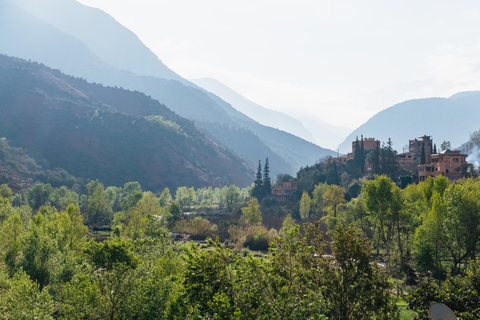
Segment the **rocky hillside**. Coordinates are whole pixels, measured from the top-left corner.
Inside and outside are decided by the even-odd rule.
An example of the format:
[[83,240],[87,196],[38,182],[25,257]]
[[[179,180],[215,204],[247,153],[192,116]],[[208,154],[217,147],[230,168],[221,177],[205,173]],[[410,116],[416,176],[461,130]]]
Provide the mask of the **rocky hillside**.
[[[53,167],[63,168],[75,176],[86,178],[97,178],[108,185],[121,185],[128,181],[139,181],[146,189],[159,190],[165,187],[223,185],[234,183],[240,186],[245,186],[252,182],[252,171],[248,170],[241,159],[207,138],[195,128],[192,122],[179,116],[157,101],[138,92],[92,84],[63,74],[42,65],[2,55],[0,61],[0,137],[5,137],[14,145],[23,148],[34,158],[46,159]],[[128,114],[135,109],[137,115]]]

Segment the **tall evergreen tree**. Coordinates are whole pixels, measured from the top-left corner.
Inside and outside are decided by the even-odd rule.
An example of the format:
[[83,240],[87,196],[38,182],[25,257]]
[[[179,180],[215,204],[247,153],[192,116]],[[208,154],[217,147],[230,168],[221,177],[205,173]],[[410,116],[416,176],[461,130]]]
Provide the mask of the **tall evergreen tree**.
[[437,154],[437,148],[435,143],[433,149],[433,154]]
[[380,155],[380,149],[378,146],[374,149],[373,149],[369,155],[369,160],[371,167],[371,171],[373,175],[377,174],[381,174]]
[[269,163],[268,158],[267,156],[265,163],[263,174],[263,195],[265,196],[269,196],[271,193],[271,180],[269,176]]
[[360,151],[361,149],[360,155],[361,165],[360,167],[362,175],[364,173],[365,165],[365,157],[364,142],[363,135],[361,135],[361,142]]
[[332,185],[332,184],[339,185],[340,185],[340,182],[336,164],[337,163],[333,160],[331,160],[327,168],[327,174],[326,183]]
[[251,192],[251,196],[257,198],[259,201],[263,196],[263,187],[262,170],[261,161],[259,160],[258,168],[257,170],[256,179],[254,182],[254,186]]
[[355,144],[354,157],[354,161],[355,167],[359,167],[361,166],[360,153],[361,152],[359,143],[358,139],[358,135],[356,138]]
[[390,137],[386,145],[382,149],[380,155],[381,170],[381,174],[385,174],[392,179],[395,179],[397,174],[398,168],[399,167],[396,155],[396,151],[393,148],[393,143]]

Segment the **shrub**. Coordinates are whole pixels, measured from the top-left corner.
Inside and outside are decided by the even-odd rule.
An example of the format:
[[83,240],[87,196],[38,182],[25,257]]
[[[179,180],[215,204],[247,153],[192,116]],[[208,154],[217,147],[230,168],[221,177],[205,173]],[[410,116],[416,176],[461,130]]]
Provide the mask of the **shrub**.
[[263,226],[248,226],[244,228],[237,226],[232,225],[229,229],[230,238],[236,243],[236,248],[247,247],[252,250],[256,250],[267,251],[270,243],[277,234],[277,230],[273,229],[269,231]]
[[208,220],[200,217],[197,217],[192,220],[186,221],[188,220],[181,220],[177,221],[176,226],[177,231],[181,233],[188,233],[192,239],[197,240],[203,240],[208,237],[213,238],[216,236],[218,230],[217,225],[213,224]]

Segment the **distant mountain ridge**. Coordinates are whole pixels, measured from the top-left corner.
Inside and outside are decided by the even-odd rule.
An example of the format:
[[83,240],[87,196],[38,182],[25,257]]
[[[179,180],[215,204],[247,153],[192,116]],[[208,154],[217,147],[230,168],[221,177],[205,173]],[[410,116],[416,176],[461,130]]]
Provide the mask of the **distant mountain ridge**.
[[469,135],[480,128],[480,91],[458,93],[448,98],[431,98],[411,100],[397,104],[378,113],[350,134],[340,146],[340,152],[345,153],[351,151],[351,141],[355,140],[356,136],[373,137],[382,141],[386,141],[391,138],[397,151],[403,152],[403,146],[407,145],[409,140],[425,135],[432,136],[438,148],[443,141],[450,141],[453,148],[459,146],[469,139]]
[[[240,158],[209,140],[199,132],[192,122],[177,115],[165,106],[141,93],[89,83],[84,80],[65,75],[42,65],[15,58],[0,55],[0,137],[5,137],[16,146],[23,148],[35,158],[44,159],[54,167],[62,168],[81,178],[98,179],[108,185],[122,185],[129,181],[138,181],[148,190],[159,191],[166,187],[191,186],[200,187],[234,184],[248,186],[253,178],[253,171],[249,170]],[[143,111],[145,116],[129,114],[132,108]]]
[[216,79],[208,78],[203,78],[199,79],[191,79],[190,81],[203,88],[215,94],[232,105],[236,109],[246,115],[263,125],[278,129],[283,130],[310,142],[317,144],[313,135],[303,126],[301,122],[286,114],[266,108],[245,98],[238,93]]
[[[57,3],[61,0],[45,0],[37,2],[28,0],[19,0],[23,7],[47,20],[41,20],[17,7],[17,2],[0,1],[0,21],[0,53],[36,60],[61,71],[90,81],[112,86],[117,86],[140,91],[163,103],[178,114],[194,121],[196,125],[207,131],[217,142],[227,146],[244,158],[249,168],[255,168],[258,160],[269,157],[272,175],[279,173],[294,173],[301,167],[316,161],[323,157],[334,154],[331,150],[324,149],[280,130],[264,127],[233,108],[227,103],[210,93],[200,89],[195,85],[182,78],[178,79],[176,74],[165,66],[159,60],[148,65],[156,76],[137,75],[147,72],[139,65],[130,65],[124,61],[139,60],[122,47],[135,47],[144,53],[146,63],[154,55],[141,43],[139,39],[109,16],[97,9],[86,7],[72,0],[62,0],[58,8],[49,13],[43,9],[36,12],[32,9],[47,3]],[[109,52],[96,48],[96,52],[101,52],[105,59],[101,58],[91,50],[95,42],[87,33],[97,30],[106,37],[124,33],[129,34],[121,46],[114,46],[116,58],[108,59]],[[235,134],[240,129],[247,129],[242,135],[244,141],[236,141]],[[82,26],[85,21],[89,21],[89,25],[85,32],[78,31],[78,26]],[[104,29],[103,18],[109,20],[104,24],[109,27]],[[66,21],[77,28],[65,26]],[[90,21],[90,15],[98,17]],[[60,19],[54,16],[64,14]],[[218,131],[217,123],[223,129]],[[255,155],[252,150],[260,150]],[[75,33],[76,37],[72,36],[69,32]],[[244,148],[235,149],[236,145]],[[67,31],[59,29],[65,27]],[[227,142],[226,137],[231,137]]]

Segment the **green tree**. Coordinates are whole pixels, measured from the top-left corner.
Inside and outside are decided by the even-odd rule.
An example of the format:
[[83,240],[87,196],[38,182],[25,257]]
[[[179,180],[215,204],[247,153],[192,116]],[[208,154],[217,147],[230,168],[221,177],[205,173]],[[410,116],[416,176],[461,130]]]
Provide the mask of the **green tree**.
[[53,320],[54,306],[54,301],[47,290],[40,290],[39,285],[30,279],[28,275],[24,271],[20,270],[11,278],[0,269],[0,319],[32,319]]
[[330,305],[330,309],[327,315],[332,319],[398,319],[398,312],[395,298],[390,294],[391,286],[388,275],[380,270],[371,255],[367,237],[357,234],[357,229],[352,226],[345,227],[338,224],[334,231],[330,234],[333,258],[328,258],[325,267],[325,287],[324,296]]
[[13,197],[13,193],[11,189],[9,188],[7,184],[4,184],[0,185],[0,197],[2,197],[11,201]]
[[172,200],[172,199],[169,188],[165,188],[162,192],[160,196],[159,202],[162,207],[166,207]]
[[183,218],[183,212],[181,206],[178,202],[174,201],[170,203],[169,208],[170,217],[169,220],[169,226],[172,227],[175,225],[176,221],[177,221]]
[[420,161],[420,165],[425,165],[426,163],[425,147],[423,143],[422,142],[422,147]]
[[9,217],[6,221],[4,221],[1,229],[0,248],[1,257],[3,258],[8,269],[11,275],[15,272],[20,262],[23,238],[26,230],[24,225],[19,214],[14,214]]
[[332,185],[327,188],[322,197],[324,205],[327,212],[333,214],[333,217],[336,218],[338,212],[343,209],[346,203],[345,196],[346,191],[345,188],[336,185]]
[[258,199],[260,201],[262,200],[264,195],[263,180],[261,169],[262,170],[260,159],[259,161],[256,176],[256,178],[254,182],[254,185],[251,191],[251,196]]
[[227,207],[230,208],[236,203],[238,202],[240,194],[240,192],[239,188],[234,185],[230,185],[227,189],[226,193],[226,197]]
[[87,191],[87,202],[86,219],[89,225],[93,225],[105,223],[110,223],[112,216],[112,210],[107,206],[107,202],[105,198],[105,192],[103,184],[96,180],[92,181],[86,185]]
[[333,160],[331,160],[328,164],[326,168],[326,172],[327,176],[326,180],[327,184],[332,185],[332,184],[339,185],[340,185],[339,174],[338,175],[337,165],[335,161]]
[[250,225],[258,225],[258,226],[262,224],[262,216],[261,212],[259,208],[258,200],[255,198],[251,198],[247,203],[247,207],[242,208],[242,215],[241,219],[243,220],[245,224]]
[[375,230],[378,236],[376,242],[377,252],[379,252],[381,241],[385,246],[389,246],[393,235],[392,228],[391,206],[393,202],[393,190],[396,186],[387,176],[383,175],[382,176],[378,176],[373,180],[364,182],[362,192],[366,210],[373,218],[375,222]]
[[443,141],[440,147],[441,151],[444,151],[448,149],[451,149],[451,145],[450,141]]
[[311,199],[309,195],[308,196],[308,192],[304,191],[301,198],[299,207],[300,215],[302,219],[308,219],[310,215],[311,203]]
[[271,194],[271,180],[269,174],[269,165],[268,156],[265,161],[265,164],[263,172],[263,196],[266,197],[270,196]]
[[316,212],[321,213],[324,211],[324,207],[325,207],[323,200],[323,195],[326,191],[328,189],[328,185],[325,183],[320,183],[315,186],[315,187],[312,193],[312,201],[314,206],[316,210]]
[[50,200],[50,196],[53,191],[53,189],[50,184],[36,184],[31,188],[27,190],[26,195],[27,201],[31,208],[35,210],[40,208],[43,205],[48,205]]

